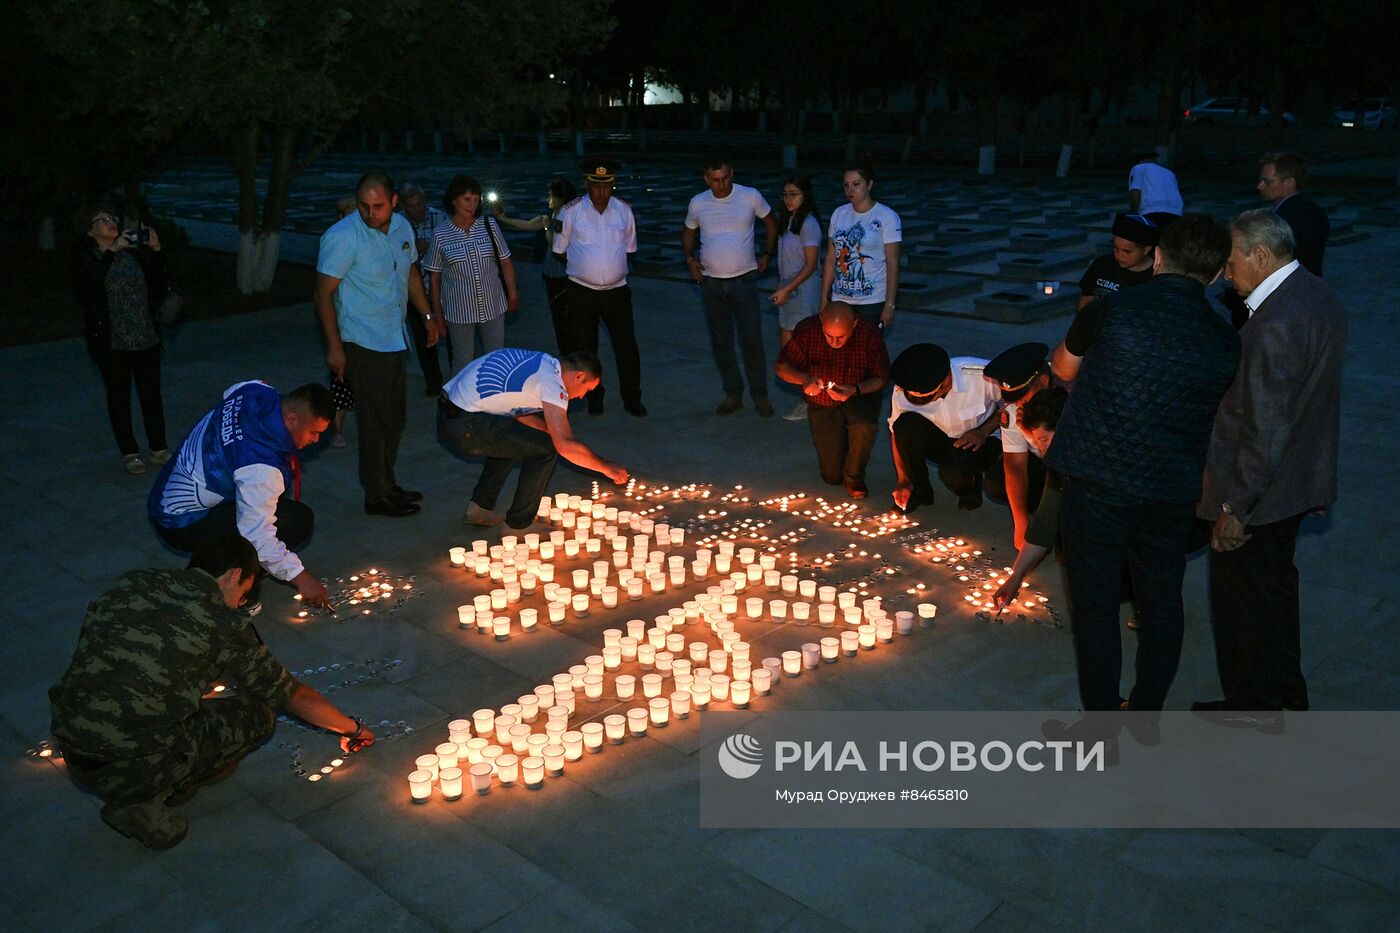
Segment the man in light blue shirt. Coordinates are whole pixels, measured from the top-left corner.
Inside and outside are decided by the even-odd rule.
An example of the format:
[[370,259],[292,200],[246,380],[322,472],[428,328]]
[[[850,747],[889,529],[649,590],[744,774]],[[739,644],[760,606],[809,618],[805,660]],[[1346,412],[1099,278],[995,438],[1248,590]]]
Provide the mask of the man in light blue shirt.
[[393,211],[398,204],[392,179],[376,171],[363,176],[356,188],[357,210],[328,229],[321,238],[314,303],[327,339],[327,364],[334,375],[347,381],[355,393],[359,439],[359,477],[365,494],[365,513],[397,517],[418,513],[421,494],[399,486],[393,472],[405,419],[405,352],[408,346],[403,311],[408,302],[424,317],[428,346],[434,346],[442,332],[430,309],[417,268],[413,228],[407,219]]

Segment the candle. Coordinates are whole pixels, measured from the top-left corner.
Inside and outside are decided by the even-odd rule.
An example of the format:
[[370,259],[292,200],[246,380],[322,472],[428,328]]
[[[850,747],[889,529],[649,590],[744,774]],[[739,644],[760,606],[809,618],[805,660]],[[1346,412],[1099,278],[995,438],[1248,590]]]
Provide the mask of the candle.
[[619,600],[619,591],[617,586],[611,585],[603,585],[600,590],[601,599],[604,607],[609,609],[616,608]]
[[813,598],[817,595],[817,584],[815,580],[808,579],[804,579],[799,581],[799,592],[802,597],[809,600]]
[[642,598],[644,582],[640,579],[633,579],[627,580],[626,587],[627,594],[629,600],[637,600]]
[[682,690],[678,690],[670,694],[669,699],[670,711],[676,718],[684,720],[688,718],[691,702],[691,697],[690,693]]
[[492,622],[492,630],[497,642],[509,640],[510,624],[510,619],[506,616],[496,616]]
[[578,557],[579,551],[579,541],[573,538],[563,541],[563,548],[565,559],[573,559]]
[[469,604],[465,604],[457,607],[459,625],[463,628],[470,628],[474,626],[475,622],[475,607]]
[[689,691],[692,697],[695,709],[700,710],[704,710],[708,708],[711,695],[711,683],[707,680],[703,681],[697,680],[690,685]]
[[554,705],[554,701],[555,687],[548,684],[535,687],[533,692],[537,699],[539,708],[548,710],[547,709]]
[[[671,710],[671,702],[669,698],[659,697],[648,700],[649,717],[652,725],[662,729],[668,724]],[[641,712],[645,716],[647,711],[637,710]]]
[[459,800],[462,794],[463,774],[462,770],[456,767],[449,767],[442,770],[439,778],[441,791],[445,800],[454,801]]
[[508,715],[496,716],[495,723],[495,738],[497,743],[501,745],[505,745],[509,744],[509,729],[517,723],[515,717]]
[[838,604],[840,608],[844,610],[854,607],[857,597],[855,593],[849,592],[841,592],[838,597]]
[[927,628],[933,625],[937,610],[936,604],[928,603],[920,603],[917,608],[921,626]]
[[771,690],[773,679],[773,674],[766,666],[753,671],[751,677],[751,682],[754,693],[758,695],[767,695]]
[[731,564],[731,556],[721,553],[714,558],[714,566],[716,571],[721,574],[725,574],[730,572]]
[[804,625],[808,622],[810,614],[810,604],[803,601],[798,601],[791,604],[792,618],[799,624]]
[[565,731],[560,738],[566,761],[576,761],[581,759],[584,746],[584,737],[582,731]]
[[472,739],[469,724],[466,731],[449,732],[449,741],[458,747],[459,751],[459,765],[461,758],[465,758],[466,754],[466,745]]
[[678,654],[685,650],[685,637],[683,633],[674,632],[667,635],[665,642],[665,648],[674,654]]
[[745,600],[745,614],[748,619],[758,619],[762,617],[764,606],[764,600],[756,597],[752,597]]
[[563,706],[571,716],[575,710],[575,693],[571,688],[570,690],[556,691],[556,695],[555,700],[557,705]]
[[542,786],[545,768],[545,763],[543,758],[535,756],[527,756],[520,762],[521,779],[527,788],[536,789]]
[[769,608],[769,613],[773,620],[780,623],[785,622],[787,618],[788,604],[786,600],[779,599],[769,600],[768,606]]
[[487,541],[483,539],[477,539],[472,542],[472,554],[475,556],[489,556],[489,545]]
[[531,608],[521,609],[519,616],[522,633],[532,633],[536,630],[536,626],[538,619],[538,610]]
[[580,569],[572,571],[571,578],[574,589],[579,590],[583,590],[587,588],[590,578],[590,574],[588,570]]
[[708,576],[710,565],[708,561],[695,560],[691,564],[691,572],[693,577],[697,579],[704,579]]
[[648,579],[652,593],[659,593],[664,592],[666,585],[666,576],[658,572],[648,574]]
[[874,624],[878,641],[887,643],[892,641],[894,632],[894,622],[886,618],[882,618]]
[[749,660],[750,644],[741,640],[735,640],[726,645],[731,658],[735,660]]
[[712,675],[710,682],[711,694],[714,700],[724,701],[728,700],[731,681],[727,675],[717,673]]
[[501,745],[489,745],[482,749],[481,756],[482,762],[489,764],[493,769],[494,774],[495,761],[504,751]]
[[730,594],[726,594],[720,597],[720,607],[725,616],[731,617],[738,613],[738,600],[737,596]]
[[481,737],[477,737],[468,740],[463,747],[466,760],[469,764],[474,764],[482,760],[482,752],[490,743],[488,739]]
[[412,802],[416,804],[426,803],[431,795],[431,788],[434,777],[430,770],[418,769],[408,774],[408,781]]
[[[639,644],[637,651],[637,660],[640,666],[645,670],[650,670],[654,665],[658,646],[651,644]],[[662,647],[666,643],[662,638]]]
[[597,722],[589,722],[582,725],[579,731],[582,733],[584,746],[590,753],[597,753],[602,751],[604,732],[604,724]]
[[833,603],[836,599],[836,587],[829,585],[824,585],[818,588],[817,592],[821,603],[826,604]]
[[790,677],[796,677],[800,675],[802,666],[802,659],[803,655],[801,651],[791,650],[782,652],[782,666],[784,675]]
[[834,623],[837,607],[831,603],[823,602],[817,606],[819,624],[824,627],[829,627]]
[[847,625],[856,626],[861,624],[862,618],[862,612],[860,608],[854,606],[842,609],[844,620]]
[[691,674],[692,662],[687,658],[678,658],[672,661],[672,667],[673,677],[683,675]]
[[618,675],[615,680],[615,685],[617,696],[621,699],[628,699],[632,697],[635,691],[636,678],[632,675]]
[[600,699],[602,695],[603,677],[601,674],[588,674],[584,680],[584,690],[586,698],[592,700]]
[[438,761],[439,769],[456,768],[461,751],[455,743],[448,742],[436,746],[435,751]]
[[433,754],[419,756],[415,761],[415,769],[428,771],[432,780],[436,781],[438,774],[438,760],[437,756]]
[[[554,558],[557,545],[551,541],[542,541],[539,546],[538,552],[542,561],[550,561]],[[540,568],[549,567],[552,573],[552,565],[546,564]],[[542,574],[540,579],[546,579]]]
[[610,714],[604,717],[603,724],[609,742],[614,745],[623,743],[626,725],[626,717],[621,714]]
[[[804,643],[801,647],[803,658],[803,664],[806,669],[815,669],[820,661],[822,656],[822,646],[817,643]],[[836,639],[830,639],[833,643],[832,651],[834,652],[836,648]]]
[[648,724],[648,710],[641,708],[634,708],[627,711],[626,716],[628,731],[635,737],[645,736]]
[[589,674],[602,674],[605,666],[605,660],[603,655],[591,655],[585,658],[585,665]]
[[587,616],[589,606],[590,598],[588,593],[575,593],[572,597],[572,608],[577,616],[583,617]]
[[556,742],[560,741],[560,738],[567,729],[567,720],[552,720],[546,723],[545,728],[546,737]]
[[854,655],[858,652],[860,645],[860,637],[858,633],[854,631],[847,630],[840,633],[840,642],[842,651],[849,656]]
[[[533,552],[539,549],[541,541],[541,536],[537,533],[529,533],[524,536],[524,542],[528,550]],[[547,506],[543,505],[544,500],[542,501],[542,507],[547,516]]]
[[765,571],[757,564],[749,564],[745,570],[745,578],[746,582],[758,583],[763,580]]
[[902,610],[895,613],[895,625],[900,635],[908,635],[912,633],[915,615],[912,611]]
[[638,643],[638,639],[634,637],[628,636],[620,639],[619,646],[621,650],[621,656],[623,661],[633,661],[636,657]]
[[513,754],[502,754],[495,759],[495,764],[497,777],[503,787],[512,787],[519,778],[519,757]]
[[525,751],[526,755],[540,756],[543,748],[552,741],[549,735],[542,734],[533,734],[528,737]]
[[752,669],[752,662],[745,660],[736,660],[732,661],[731,670],[731,674],[734,681],[749,681]]
[[727,666],[729,655],[723,648],[709,650],[706,658],[696,659],[702,661],[707,660],[711,671],[724,671]]
[[551,776],[561,776],[564,770],[565,750],[561,744],[552,744],[544,747],[542,751],[542,755],[545,771]]
[[617,645],[612,645],[604,647],[602,656],[605,669],[610,670],[617,669],[620,665],[622,653],[621,647]]
[[742,681],[735,679],[729,686],[730,697],[733,705],[737,708],[743,709],[748,707],[751,693],[751,684],[746,681]]
[[555,690],[557,704],[557,695],[559,691],[572,689],[572,675],[567,673],[562,673],[553,676],[551,680]]
[[669,651],[657,651],[655,654],[655,666],[656,670],[664,674],[671,672],[674,658],[674,654]]
[[651,673],[643,675],[642,680],[643,693],[644,697],[651,698],[659,696],[661,691],[663,679],[661,674]]
[[492,764],[485,762],[477,762],[470,765],[468,772],[473,789],[478,795],[485,795],[489,793],[494,768]]
[[498,588],[490,591],[490,608],[494,611],[499,612],[506,608],[508,601],[507,592],[502,588]]
[[519,723],[510,728],[509,737],[512,751],[518,755],[524,753],[528,747],[528,740],[531,734],[531,730],[530,726],[523,723]]

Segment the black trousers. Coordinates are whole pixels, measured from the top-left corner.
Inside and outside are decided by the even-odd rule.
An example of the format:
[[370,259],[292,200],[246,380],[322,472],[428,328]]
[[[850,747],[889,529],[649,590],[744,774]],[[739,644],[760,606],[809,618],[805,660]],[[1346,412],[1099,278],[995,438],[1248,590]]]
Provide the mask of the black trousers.
[[[1027,462],[1026,508],[1029,515],[1036,512],[1042,499],[1047,478],[1047,471],[1041,458],[1028,451]],[[1003,461],[1003,470],[989,470],[984,478],[986,496],[993,501],[1005,505],[1009,505],[1009,496],[1006,490],[1005,473],[1005,465]]]
[[1294,556],[1297,535],[1304,516],[1300,514],[1277,522],[1248,526],[1249,540],[1237,551],[1209,553],[1209,586],[1213,630],[1219,676],[1225,699],[1247,709],[1308,709],[1307,686],[1301,668],[1299,585]]
[[881,394],[857,395],[839,405],[830,407],[808,406],[808,425],[817,455],[822,481],[832,485],[852,485],[865,483],[865,471],[873,449],[881,400]]
[[[166,528],[156,524],[156,531],[165,542],[180,551],[192,552],[200,542],[216,536],[240,533],[236,521],[236,506],[234,502],[226,500],[213,508],[200,520],[182,528]],[[314,511],[302,502],[286,497],[278,500],[276,511],[276,536],[292,551],[299,551],[309,540],[314,530]],[[256,602],[260,592],[261,574],[248,596],[248,602]]]
[[545,276],[544,281],[549,308],[558,350],[561,355],[572,351],[574,337],[568,315],[568,298],[572,284],[567,277],[551,277]]
[[453,350],[450,339],[445,337],[436,345],[429,347],[426,342],[427,338],[426,324],[421,314],[410,307],[407,313],[407,318],[416,352],[425,380],[426,394],[435,396],[440,393],[444,380],[438,351],[441,346],[446,345],[449,364],[453,361]]
[[359,431],[358,446],[359,477],[366,503],[385,499],[397,484],[394,467],[405,422],[405,355],[403,351],[382,352],[370,350],[353,343],[345,343],[346,363],[346,379],[354,390]]
[[131,388],[134,381],[148,443],[152,451],[168,448],[160,377],[161,345],[138,351],[89,350],[104,382],[109,423],[122,456],[139,453],[140,449],[134,434],[131,407]]
[[1129,496],[1068,476],[1064,484],[1061,519],[1073,638],[1082,708],[1087,712],[1119,709],[1122,653],[1119,611],[1125,565],[1130,575],[1138,623],[1136,682],[1129,696],[1133,710],[1161,710],[1179,663],[1184,627],[1182,589],[1188,540],[1195,517],[1192,503],[1164,503]]
[[913,497],[932,501],[933,493],[927,462],[937,463],[940,480],[953,493],[960,496],[981,491],[984,473],[995,466],[999,467],[1001,448],[999,438],[990,438],[976,451],[961,449],[941,429],[918,413],[906,412],[897,419],[893,427],[895,442],[911,485]]
[[[641,370],[640,353],[635,334],[630,287],[625,285],[601,291],[571,283],[567,299],[567,314],[571,322],[574,335],[572,349],[596,352],[599,344],[598,329],[600,322],[607,328],[617,366],[620,391],[624,403],[641,402]],[[602,384],[587,395],[590,404],[601,403],[606,393]]]

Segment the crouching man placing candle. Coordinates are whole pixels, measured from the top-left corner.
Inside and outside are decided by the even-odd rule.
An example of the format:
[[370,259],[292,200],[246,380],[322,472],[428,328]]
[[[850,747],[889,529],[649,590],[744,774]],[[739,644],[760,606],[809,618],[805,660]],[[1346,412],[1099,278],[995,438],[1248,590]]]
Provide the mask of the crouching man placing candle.
[[[142,570],[129,573],[88,607],[72,662],[60,682],[50,689],[53,735],[59,739],[70,774],[103,798],[102,819],[119,832],[157,850],[177,845],[188,832],[188,821],[167,809],[190,799],[199,787],[222,780],[234,772],[240,759],[272,734],[278,708],[341,736],[341,748],[349,753],[372,745],[375,737],[362,721],[343,714],[314,689],[298,682],[267,650],[245,614],[236,611],[258,572],[258,554],[240,535],[221,535],[199,542],[186,570]],[[232,680],[238,689],[231,696],[204,698],[215,678]]]
[[485,457],[484,466],[462,520],[468,525],[489,526],[500,524],[502,519],[493,510],[513,466],[518,462],[522,465],[513,501],[505,516],[506,524],[517,530],[530,526],[559,456],[604,475],[616,484],[626,482],[629,472],[621,465],[604,460],[573,435],[566,410],[570,400],[583,397],[601,382],[601,365],[593,352],[579,351],[556,358],[542,352],[505,348],[475,359],[444,387],[437,420],[439,439],[457,454]]

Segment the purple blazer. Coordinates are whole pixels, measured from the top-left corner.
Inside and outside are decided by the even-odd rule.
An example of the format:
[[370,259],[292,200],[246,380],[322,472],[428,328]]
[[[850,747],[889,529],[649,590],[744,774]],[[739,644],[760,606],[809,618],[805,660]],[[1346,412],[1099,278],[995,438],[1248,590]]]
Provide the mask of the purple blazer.
[[1239,368],[1216,413],[1198,515],[1210,521],[1219,518],[1224,501],[1246,525],[1265,525],[1331,505],[1336,500],[1342,373],[1347,327],[1347,313],[1335,293],[1322,279],[1300,266],[1266,299],[1240,331],[1243,349]]

